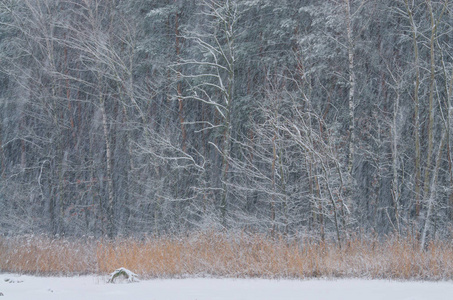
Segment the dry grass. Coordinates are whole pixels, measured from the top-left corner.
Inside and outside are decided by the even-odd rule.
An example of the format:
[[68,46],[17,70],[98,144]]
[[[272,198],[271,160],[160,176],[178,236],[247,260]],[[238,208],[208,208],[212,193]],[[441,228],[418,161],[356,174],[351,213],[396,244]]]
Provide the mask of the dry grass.
[[431,242],[425,251],[419,251],[417,240],[407,237],[388,237],[384,241],[351,239],[341,249],[334,243],[325,243],[309,241],[295,241],[289,242],[284,238],[272,239],[259,235],[248,236],[243,234],[235,235],[209,233],[194,235],[182,238],[170,237],[135,239],[124,239],[112,241],[77,240],[79,241],[56,240],[43,237],[26,237],[0,238],[0,271],[7,272],[68,275],[72,274],[91,273],[106,274],[120,267],[125,267],[146,278],[155,277],[213,276],[226,277],[300,278],[327,277],[348,277],[439,280],[453,279],[453,244],[440,241]]
[[93,242],[87,241],[71,241],[59,239],[52,239],[42,236],[29,236],[25,237],[16,237],[6,238],[0,237],[0,271],[7,272],[43,274],[62,274],[60,275],[91,273],[95,271],[97,262],[96,258],[93,254]]

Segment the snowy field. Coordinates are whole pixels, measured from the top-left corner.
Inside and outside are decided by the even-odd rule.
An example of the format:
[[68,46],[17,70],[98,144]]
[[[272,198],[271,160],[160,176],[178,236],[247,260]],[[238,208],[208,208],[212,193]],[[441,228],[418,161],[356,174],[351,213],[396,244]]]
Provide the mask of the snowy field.
[[402,282],[379,280],[278,280],[244,279],[185,279],[163,280],[149,280],[136,283],[122,283],[114,284],[106,283],[107,278],[95,276],[52,278],[54,277],[44,277],[22,276],[10,274],[0,274],[0,292],[4,293],[0,299],[28,300],[69,299],[91,299],[96,300],[101,299],[166,300],[271,300],[297,299],[306,300],[318,299],[327,300],[331,299],[364,300],[382,299],[389,300],[407,300],[424,299],[428,300],[453,299],[453,282]]

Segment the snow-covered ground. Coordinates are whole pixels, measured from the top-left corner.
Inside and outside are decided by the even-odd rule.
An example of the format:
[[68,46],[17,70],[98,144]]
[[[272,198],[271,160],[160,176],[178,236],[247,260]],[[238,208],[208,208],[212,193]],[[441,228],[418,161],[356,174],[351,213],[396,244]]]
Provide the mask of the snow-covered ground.
[[280,280],[242,279],[196,279],[150,280],[133,283],[119,283],[115,284],[107,283],[107,277],[92,276],[74,277],[44,277],[22,276],[11,274],[0,274],[0,291],[3,295],[0,300],[14,299],[39,300],[57,299],[61,300],[74,299],[95,300],[104,299],[111,300],[115,299],[148,300],[262,300],[270,299],[275,300],[297,299],[303,300],[322,299],[371,300],[375,299],[394,300],[407,300],[424,299],[428,300],[453,299],[453,282],[401,282],[380,280]]

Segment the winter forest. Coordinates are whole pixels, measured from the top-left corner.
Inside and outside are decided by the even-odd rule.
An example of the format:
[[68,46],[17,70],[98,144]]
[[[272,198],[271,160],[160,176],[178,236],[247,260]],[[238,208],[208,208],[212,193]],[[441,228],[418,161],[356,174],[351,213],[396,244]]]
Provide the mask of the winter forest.
[[303,235],[340,243],[357,234],[409,234],[415,236],[422,247],[431,240],[451,237],[453,214],[453,2],[446,0],[290,0],[110,0],[0,0],[0,233],[5,236],[32,234],[74,237],[106,237],[181,234],[207,230],[247,232],[287,236]]

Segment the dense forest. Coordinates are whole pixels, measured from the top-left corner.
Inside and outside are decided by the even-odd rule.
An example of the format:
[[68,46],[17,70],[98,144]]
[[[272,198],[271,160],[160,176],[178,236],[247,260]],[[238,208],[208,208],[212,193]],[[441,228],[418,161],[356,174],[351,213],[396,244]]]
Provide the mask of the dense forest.
[[432,238],[449,236],[453,219],[453,96],[453,1],[444,0],[203,0],[0,0],[0,234],[8,235],[35,233],[63,236],[134,236],[185,233],[201,230],[242,230],[267,234],[300,235],[342,241],[354,233],[411,233],[418,237],[422,245]]

